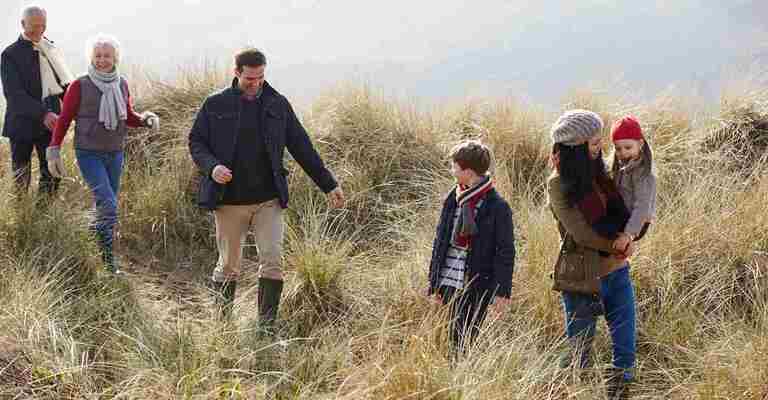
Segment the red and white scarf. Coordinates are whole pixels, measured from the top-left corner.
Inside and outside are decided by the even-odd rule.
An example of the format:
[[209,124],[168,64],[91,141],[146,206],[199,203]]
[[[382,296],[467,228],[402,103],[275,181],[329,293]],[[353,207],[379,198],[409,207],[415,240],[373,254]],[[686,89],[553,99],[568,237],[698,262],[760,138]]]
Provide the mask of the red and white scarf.
[[456,194],[457,206],[460,211],[453,230],[452,237],[453,244],[457,247],[463,249],[468,249],[471,245],[472,236],[476,234],[478,230],[476,224],[475,219],[477,211],[476,207],[479,201],[494,187],[490,176],[485,176],[482,181],[472,187],[463,187],[459,184],[456,189]]

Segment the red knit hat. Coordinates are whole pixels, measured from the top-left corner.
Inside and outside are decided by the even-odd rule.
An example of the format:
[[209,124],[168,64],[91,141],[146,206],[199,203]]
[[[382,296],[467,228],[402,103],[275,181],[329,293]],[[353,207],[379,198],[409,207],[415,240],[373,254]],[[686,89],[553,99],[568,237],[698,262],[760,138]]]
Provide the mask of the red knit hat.
[[625,139],[642,140],[644,139],[641,127],[636,118],[632,116],[625,116],[613,124],[611,133],[612,141],[614,142]]

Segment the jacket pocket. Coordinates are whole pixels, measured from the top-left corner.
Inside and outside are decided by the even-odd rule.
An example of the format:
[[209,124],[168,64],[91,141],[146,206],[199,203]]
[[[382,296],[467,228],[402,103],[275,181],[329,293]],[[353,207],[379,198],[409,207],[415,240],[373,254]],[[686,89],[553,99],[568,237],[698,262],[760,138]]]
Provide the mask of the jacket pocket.
[[211,111],[208,113],[210,121],[211,120],[217,121],[220,120],[224,120],[233,119],[237,117],[237,112],[225,112],[215,111]]
[[94,145],[97,138],[95,134],[99,124],[97,118],[87,117],[78,118],[75,123],[75,136],[74,140],[75,148],[86,149],[94,149]]
[[222,187],[211,178],[207,176],[203,176],[200,180],[198,191],[198,206],[207,210],[215,210],[223,195]]
[[282,113],[278,111],[273,108],[268,108],[267,107],[266,112],[267,117],[276,119],[280,120],[284,119],[284,113]]
[[271,108],[268,108],[265,113],[265,128],[269,140],[275,147],[275,151],[285,143],[284,137],[286,126],[286,119],[284,114]]
[[230,131],[235,131],[236,123],[238,116],[238,112],[218,112],[212,111],[208,113],[208,116],[213,132],[220,132],[221,130]]
[[579,293],[586,294],[595,294],[599,293],[600,287],[600,267],[599,258],[595,252],[592,256],[585,254],[587,250],[580,246],[569,246],[568,237],[566,237],[559,254],[554,267],[553,279],[554,279],[553,289],[558,291]]

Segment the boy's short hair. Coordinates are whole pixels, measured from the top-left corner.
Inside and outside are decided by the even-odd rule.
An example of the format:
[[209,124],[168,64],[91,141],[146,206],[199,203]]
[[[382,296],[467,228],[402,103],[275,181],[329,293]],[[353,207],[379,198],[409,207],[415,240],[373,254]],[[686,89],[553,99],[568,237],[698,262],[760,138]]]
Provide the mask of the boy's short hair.
[[238,72],[242,72],[244,66],[253,67],[259,67],[267,64],[266,57],[264,53],[260,50],[254,47],[248,47],[238,51],[235,55],[235,66]]
[[484,175],[489,170],[491,162],[491,152],[489,148],[478,140],[467,140],[458,144],[451,149],[450,154],[451,160],[459,165],[463,169],[469,168],[478,175]]

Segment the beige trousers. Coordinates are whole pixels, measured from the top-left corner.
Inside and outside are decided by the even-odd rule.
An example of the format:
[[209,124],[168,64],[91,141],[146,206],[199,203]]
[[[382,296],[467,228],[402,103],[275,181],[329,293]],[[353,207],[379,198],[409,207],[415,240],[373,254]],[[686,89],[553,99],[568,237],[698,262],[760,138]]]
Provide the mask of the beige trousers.
[[216,230],[216,239],[219,256],[212,278],[215,282],[236,281],[240,278],[242,256],[242,248],[248,231],[252,228],[255,238],[259,256],[259,277],[282,281],[282,244],[284,231],[283,220],[283,211],[277,200],[271,200],[266,202],[252,205],[221,205],[214,211]]

